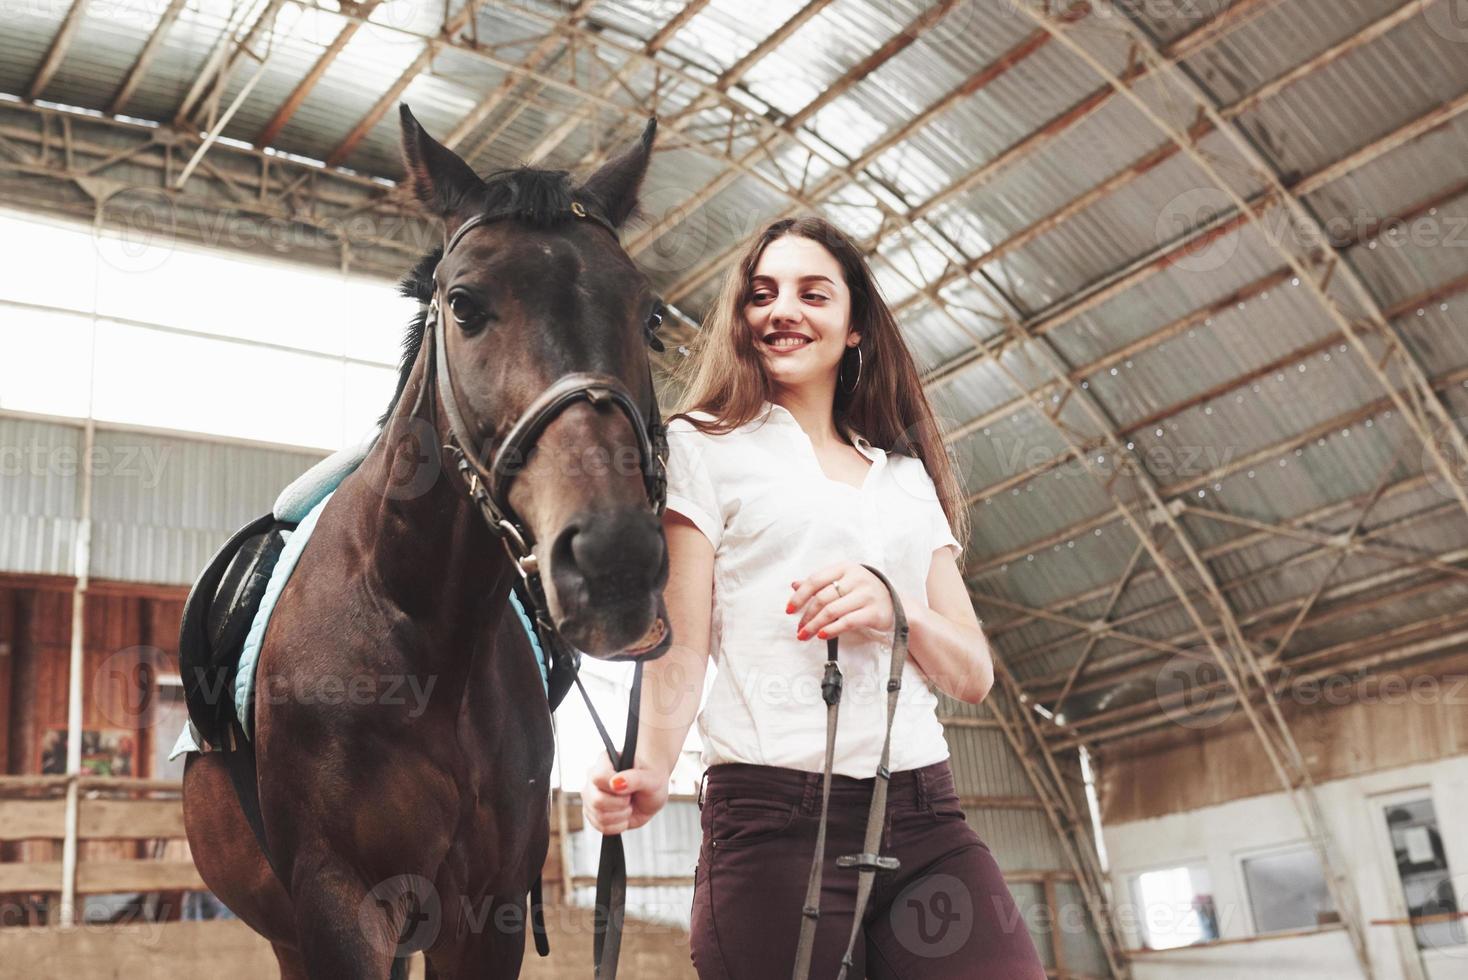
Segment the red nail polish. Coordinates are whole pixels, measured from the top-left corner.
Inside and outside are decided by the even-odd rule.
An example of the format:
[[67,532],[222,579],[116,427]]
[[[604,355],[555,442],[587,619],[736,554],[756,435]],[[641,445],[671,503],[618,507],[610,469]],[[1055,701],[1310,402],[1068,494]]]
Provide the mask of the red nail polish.
[[792,614],[795,610],[795,606],[793,602],[787,603],[786,614]]
[[804,641],[804,640],[808,639],[808,635],[806,631],[802,629],[798,631],[797,636],[798,640]]
[[820,630],[822,631],[818,631],[817,636],[822,639],[827,639],[829,638],[824,630]]
[[625,789],[627,784],[625,777],[617,776],[610,782],[613,789],[619,792]]

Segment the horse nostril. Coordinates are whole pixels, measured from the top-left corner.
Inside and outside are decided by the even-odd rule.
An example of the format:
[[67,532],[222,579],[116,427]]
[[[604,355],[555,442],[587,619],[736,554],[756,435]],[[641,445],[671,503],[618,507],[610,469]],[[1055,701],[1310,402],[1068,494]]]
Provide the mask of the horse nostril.
[[620,592],[633,593],[644,592],[652,588],[665,561],[662,538],[656,517],[637,508],[575,516],[563,529],[556,542],[554,567],[558,586],[565,585],[611,587]]

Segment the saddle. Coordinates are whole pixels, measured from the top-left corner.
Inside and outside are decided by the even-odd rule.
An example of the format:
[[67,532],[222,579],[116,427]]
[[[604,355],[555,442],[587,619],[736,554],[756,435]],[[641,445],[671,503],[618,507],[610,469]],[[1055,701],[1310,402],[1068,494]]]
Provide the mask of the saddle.
[[286,542],[286,534],[297,527],[297,522],[279,520],[272,512],[254,520],[236,532],[214,556],[191,589],[185,604],[180,628],[179,661],[189,718],[202,741],[216,748],[234,747],[229,736],[235,704],[232,695],[243,646]]
[[[284,490],[270,512],[243,526],[216,552],[192,587],[186,600],[180,626],[179,661],[189,719],[202,748],[228,749],[236,747],[235,689],[246,641],[256,621],[290,534],[296,531],[306,517],[360,462],[370,447],[371,443],[346,448],[318,463]],[[521,582],[516,582],[509,603],[529,637],[540,668],[550,708],[553,712],[570,690],[578,663],[544,652],[526,610],[531,600]]]

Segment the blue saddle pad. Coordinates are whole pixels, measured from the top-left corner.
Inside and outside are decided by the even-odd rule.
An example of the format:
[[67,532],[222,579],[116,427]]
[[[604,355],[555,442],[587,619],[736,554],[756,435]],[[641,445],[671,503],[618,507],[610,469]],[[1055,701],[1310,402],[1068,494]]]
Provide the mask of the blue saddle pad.
[[[357,445],[346,448],[324,459],[290,484],[277,499],[273,512],[277,519],[299,523],[294,531],[283,532],[287,538],[246,637],[236,673],[233,695],[237,716],[245,733],[253,738],[250,707],[253,702],[256,670],[261,646],[278,599],[309,542],[320,515],[342,481],[361,464],[376,436]],[[510,602],[531,644],[541,676],[543,688],[548,693],[548,662],[531,619],[515,592],[511,589]],[[202,740],[188,721],[169,755],[170,760],[187,751],[202,751]]]

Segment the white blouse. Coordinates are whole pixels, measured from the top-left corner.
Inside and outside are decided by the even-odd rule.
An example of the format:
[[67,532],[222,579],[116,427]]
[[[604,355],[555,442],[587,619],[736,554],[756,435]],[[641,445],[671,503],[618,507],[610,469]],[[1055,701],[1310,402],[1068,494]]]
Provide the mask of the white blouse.
[[[795,638],[801,611],[785,614],[792,583],[839,561],[854,561],[880,568],[907,601],[926,603],[926,582],[935,549],[947,546],[961,553],[922,461],[902,454],[889,454],[853,432],[855,447],[872,462],[861,488],[825,476],[808,435],[787,408],[767,402],[760,417],[724,435],[701,434],[685,417],[670,422],[667,508],[685,516],[709,538],[715,549],[710,655],[718,668],[698,723],[705,766],[733,761],[821,772],[824,760],[826,712],[820,688],[828,642],[814,636],[803,642]],[[890,669],[891,635],[862,629],[841,634],[838,653],[845,684],[839,716],[834,773],[871,778],[879,761],[886,719],[886,679]],[[948,759],[949,752],[936,711],[938,698],[912,657],[908,658],[893,729],[890,768],[896,772]],[[713,416],[696,411],[691,417],[712,421]]]

